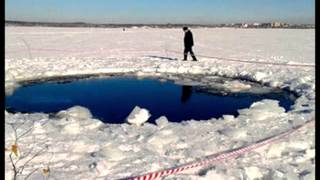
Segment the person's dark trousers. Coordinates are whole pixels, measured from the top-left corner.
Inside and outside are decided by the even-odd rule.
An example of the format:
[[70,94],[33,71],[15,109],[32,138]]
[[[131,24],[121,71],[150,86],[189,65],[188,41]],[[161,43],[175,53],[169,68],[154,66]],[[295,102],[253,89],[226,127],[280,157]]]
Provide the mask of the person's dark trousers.
[[188,52],[190,52],[190,54],[193,59],[193,61],[197,61],[197,60],[192,50],[192,47],[185,47],[184,52],[184,60],[188,60],[187,59]]

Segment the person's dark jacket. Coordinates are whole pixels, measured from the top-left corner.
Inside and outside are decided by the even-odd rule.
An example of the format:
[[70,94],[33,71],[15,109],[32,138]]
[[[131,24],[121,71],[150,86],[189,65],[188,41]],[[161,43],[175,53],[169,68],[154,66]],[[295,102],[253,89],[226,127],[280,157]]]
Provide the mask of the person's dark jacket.
[[184,43],[185,47],[192,47],[194,45],[193,40],[193,36],[190,30],[186,31],[188,32],[185,32]]

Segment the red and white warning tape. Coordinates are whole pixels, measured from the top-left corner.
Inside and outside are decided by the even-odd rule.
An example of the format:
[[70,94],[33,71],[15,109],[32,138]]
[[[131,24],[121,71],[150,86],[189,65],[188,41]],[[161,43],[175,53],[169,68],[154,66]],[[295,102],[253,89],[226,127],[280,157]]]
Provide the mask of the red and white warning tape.
[[[196,55],[200,57],[201,57],[217,59],[218,60],[222,60],[234,62],[250,63],[253,64],[259,64],[274,65],[283,66],[300,67],[313,67],[314,69],[315,65],[309,64],[292,64],[276,63],[269,62],[255,61],[251,61],[236,59],[227,58],[211,56],[203,55]],[[178,54],[182,54],[182,53],[177,51],[171,50],[167,50],[168,52],[172,52]]]
[[155,172],[148,173],[143,175],[133,177],[125,178],[123,179],[132,180],[151,180],[162,177],[167,175],[176,174],[185,170],[194,168],[208,165],[214,162],[228,159],[229,158],[236,157],[247,152],[249,152],[266,145],[274,143],[274,142],[282,139],[299,130],[314,121],[314,117],[313,119],[309,121],[302,125],[297,126],[293,128],[288,131],[281,133],[275,136],[269,137],[265,139],[259,141],[255,143],[242,148],[236,149],[220,154],[216,154],[209,156],[202,160],[195,162],[182,165],[179,166],[174,168],[171,168]]

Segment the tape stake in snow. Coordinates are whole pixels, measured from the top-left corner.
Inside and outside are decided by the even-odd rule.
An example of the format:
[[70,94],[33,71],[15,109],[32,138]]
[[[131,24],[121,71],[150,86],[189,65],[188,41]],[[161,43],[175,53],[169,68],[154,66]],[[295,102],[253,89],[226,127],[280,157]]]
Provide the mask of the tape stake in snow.
[[209,165],[215,162],[224,160],[241,155],[259,148],[266,145],[272,144],[296,132],[302,128],[306,126],[312,122],[314,122],[314,117],[313,119],[301,125],[295,127],[289,130],[279,134],[278,135],[269,137],[247,146],[238,149],[234,149],[217,155],[217,154],[212,155],[207,157],[202,160],[195,162],[186,164],[173,168],[171,168],[155,172],[148,173],[140,176],[131,177],[122,179],[133,180],[151,180],[164,176],[169,175],[176,174],[185,170]]

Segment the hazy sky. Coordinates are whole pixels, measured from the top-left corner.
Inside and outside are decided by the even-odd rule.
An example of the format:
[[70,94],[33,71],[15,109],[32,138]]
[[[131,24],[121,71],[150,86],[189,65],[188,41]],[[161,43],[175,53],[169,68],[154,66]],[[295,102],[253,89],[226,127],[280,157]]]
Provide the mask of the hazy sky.
[[259,22],[282,21],[290,23],[314,23],[315,11],[315,0],[5,0],[5,12],[6,20],[38,21],[61,22],[73,22],[110,23],[197,23],[201,24],[206,23],[212,24],[221,23],[244,22]]

